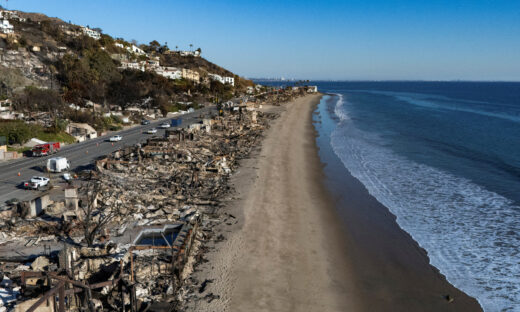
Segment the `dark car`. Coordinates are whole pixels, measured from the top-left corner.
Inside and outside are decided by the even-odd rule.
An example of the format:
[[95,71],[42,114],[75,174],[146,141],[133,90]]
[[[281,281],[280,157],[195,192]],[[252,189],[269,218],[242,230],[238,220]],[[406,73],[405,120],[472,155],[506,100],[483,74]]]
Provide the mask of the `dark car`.
[[144,119],[141,121],[141,125],[149,125],[150,123],[150,121],[148,120]]

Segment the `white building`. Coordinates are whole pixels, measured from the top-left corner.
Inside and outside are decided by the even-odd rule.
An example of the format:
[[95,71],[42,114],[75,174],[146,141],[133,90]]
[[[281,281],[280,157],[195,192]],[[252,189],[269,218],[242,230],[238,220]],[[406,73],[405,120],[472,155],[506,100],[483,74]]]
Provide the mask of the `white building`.
[[84,32],[82,33],[96,40],[99,40],[101,38],[101,34],[98,32],[87,27],[81,27],[81,31]]
[[126,47],[127,50],[133,53],[141,55],[145,55],[146,54],[143,50],[132,44],[130,47]]
[[223,77],[225,85],[226,84],[232,84],[230,85],[234,86],[234,77]]
[[0,17],[0,32],[1,32],[5,34],[10,34],[14,33],[14,29],[13,25],[11,25],[7,19],[3,17]]
[[2,17],[6,19],[15,20],[22,22],[26,22],[26,18],[23,18],[18,15],[18,11],[0,10],[0,17]]
[[209,78],[213,80],[218,81],[223,84],[231,84],[233,87],[234,85],[234,77],[223,77],[217,74],[208,74]]
[[211,80],[218,81],[223,84],[224,84],[224,80],[223,77],[217,74],[210,74],[212,73],[208,74],[208,75]]
[[120,43],[116,42],[115,45],[115,46],[120,48],[124,48],[124,45]]
[[9,111],[11,107],[12,102],[10,102],[12,101],[8,99],[6,100],[0,101],[0,112],[3,111]]
[[318,92],[318,87],[316,86],[308,86],[307,88],[307,92],[311,93],[315,93]]
[[196,51],[178,51],[178,53],[182,56],[190,56],[199,57],[201,53],[200,52],[199,50],[194,50]]
[[128,62],[122,61],[121,64],[120,69],[132,69],[136,70],[145,71],[145,62]]
[[177,79],[181,79],[182,77],[182,72],[180,69],[173,67],[158,67],[160,68],[156,69],[156,73],[167,78],[175,80]]

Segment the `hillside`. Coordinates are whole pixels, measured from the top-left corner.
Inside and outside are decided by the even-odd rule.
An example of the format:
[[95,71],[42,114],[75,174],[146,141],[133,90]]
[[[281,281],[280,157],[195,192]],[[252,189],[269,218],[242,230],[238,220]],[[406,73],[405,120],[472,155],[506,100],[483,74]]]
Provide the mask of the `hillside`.
[[[101,117],[102,112],[106,114],[115,109],[124,110],[130,107],[138,107],[150,109],[159,109],[163,113],[179,109],[178,102],[190,102],[195,106],[216,100],[225,100],[245,93],[246,87],[255,85],[250,81],[243,79],[229,71],[204,59],[193,51],[173,51],[153,40],[148,44],[140,44],[129,42],[121,38],[114,38],[98,29],[92,29],[68,23],[60,19],[48,17],[42,14],[0,10],[0,19],[7,20],[12,27],[12,31],[0,31],[0,99],[12,99],[12,109],[22,112],[44,111],[57,118],[78,122],[88,122],[100,129],[107,127]],[[85,109],[96,106],[97,110]],[[41,98],[47,99],[43,104]]]

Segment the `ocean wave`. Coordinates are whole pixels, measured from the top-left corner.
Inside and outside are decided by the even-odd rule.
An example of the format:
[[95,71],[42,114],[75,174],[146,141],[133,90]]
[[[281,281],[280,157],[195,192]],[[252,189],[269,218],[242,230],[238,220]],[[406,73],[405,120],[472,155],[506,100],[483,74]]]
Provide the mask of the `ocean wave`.
[[334,111],[335,114],[339,119],[341,121],[349,120],[350,118],[343,107],[345,102],[344,103],[344,98],[343,94],[338,94],[333,94],[335,95],[339,98],[338,99],[335,106]]
[[476,297],[486,311],[520,311],[520,278],[518,246],[520,242],[520,220],[519,216],[520,208],[507,198],[487,190],[469,180],[435,168],[409,160],[384,147],[378,135],[357,129],[348,117],[347,103],[340,97],[334,109],[341,121],[331,136],[331,144],[334,151],[352,175],[362,182],[374,197],[396,215],[399,226],[409,233],[424,248],[428,251],[431,263],[445,275],[450,282],[470,295]]

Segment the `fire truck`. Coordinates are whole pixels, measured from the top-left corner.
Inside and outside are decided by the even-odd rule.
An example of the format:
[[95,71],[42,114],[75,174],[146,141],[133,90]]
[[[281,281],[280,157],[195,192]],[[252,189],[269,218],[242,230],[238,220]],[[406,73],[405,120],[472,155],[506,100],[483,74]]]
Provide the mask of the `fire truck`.
[[32,151],[32,155],[35,156],[45,156],[56,153],[60,150],[60,142],[47,142],[49,143],[40,144],[33,147]]

